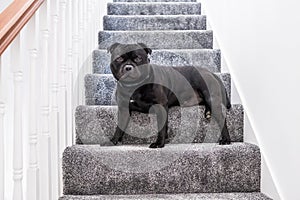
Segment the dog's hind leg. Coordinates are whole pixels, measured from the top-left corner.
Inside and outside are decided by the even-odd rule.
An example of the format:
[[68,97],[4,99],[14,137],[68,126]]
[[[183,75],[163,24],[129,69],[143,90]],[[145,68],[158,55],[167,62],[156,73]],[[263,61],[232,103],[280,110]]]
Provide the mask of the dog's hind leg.
[[225,105],[221,104],[217,105],[214,105],[213,107],[212,116],[216,121],[220,131],[221,131],[220,139],[219,140],[219,144],[222,145],[230,144],[231,142],[230,136],[229,133],[227,126],[226,119],[226,109]]
[[222,101],[223,99],[219,92],[215,92],[219,90],[217,89],[213,90],[210,90],[210,94],[208,91],[204,91],[203,94],[205,102],[204,101],[205,107],[205,115],[206,119],[214,118],[212,119],[216,120],[216,122],[220,131],[221,135],[220,134],[219,144],[223,145],[232,143],[231,142],[230,136],[229,134],[226,123],[226,118],[227,104],[225,107]]
[[222,145],[231,144],[231,140],[227,126],[226,122],[226,118],[224,121],[223,127],[221,133],[221,137],[219,141],[219,144]]
[[[230,136],[227,128],[226,121],[226,112],[229,104],[230,105],[231,105],[228,97],[227,96],[225,88],[218,77],[213,74],[207,74],[204,76],[202,76],[203,80],[204,80],[202,93],[204,98],[206,108],[205,111],[205,115],[207,119],[208,114],[211,114],[211,117],[216,121],[221,134],[219,141],[219,144],[223,145],[226,144],[230,144],[231,142]],[[211,113],[208,112],[210,111]]]

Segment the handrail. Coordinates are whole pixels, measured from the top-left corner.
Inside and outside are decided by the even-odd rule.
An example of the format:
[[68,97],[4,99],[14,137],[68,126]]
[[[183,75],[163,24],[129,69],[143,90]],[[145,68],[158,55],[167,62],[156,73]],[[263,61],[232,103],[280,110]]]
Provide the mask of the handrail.
[[15,0],[1,13],[0,14],[0,56],[14,39],[18,34],[24,26],[35,13],[44,1],[45,0]]

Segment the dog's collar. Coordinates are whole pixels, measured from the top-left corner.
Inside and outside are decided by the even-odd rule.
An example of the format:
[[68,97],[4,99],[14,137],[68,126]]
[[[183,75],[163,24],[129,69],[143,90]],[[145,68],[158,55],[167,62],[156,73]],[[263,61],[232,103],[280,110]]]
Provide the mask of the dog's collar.
[[146,81],[150,78],[150,77],[149,73],[146,78],[137,83],[127,84],[121,83],[119,80],[118,83],[119,83],[121,87],[134,87],[139,85]]

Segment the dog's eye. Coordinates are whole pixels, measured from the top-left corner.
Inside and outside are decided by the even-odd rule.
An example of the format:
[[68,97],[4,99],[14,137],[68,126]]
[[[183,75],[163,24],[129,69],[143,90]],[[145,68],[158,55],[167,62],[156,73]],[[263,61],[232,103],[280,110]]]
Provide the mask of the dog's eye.
[[124,61],[125,60],[121,57],[119,57],[115,59],[116,61],[116,62],[120,63]]
[[136,57],[134,60],[134,62],[138,63],[142,61],[142,58],[140,57]]

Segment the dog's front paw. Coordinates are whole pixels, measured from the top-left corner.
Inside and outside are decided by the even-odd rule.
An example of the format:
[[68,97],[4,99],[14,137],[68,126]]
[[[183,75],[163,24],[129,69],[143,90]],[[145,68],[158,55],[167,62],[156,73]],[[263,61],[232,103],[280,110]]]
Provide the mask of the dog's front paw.
[[231,142],[230,138],[222,138],[221,140],[220,138],[219,145],[227,145],[231,144]]
[[100,144],[102,145],[99,146],[113,146],[114,144],[111,140],[107,140],[109,141],[106,141]]
[[113,137],[110,141],[113,145],[117,145],[119,141],[122,141],[120,140],[122,139],[118,138]]
[[155,142],[155,143],[150,144],[149,148],[163,148],[165,144],[163,143],[159,143]]

